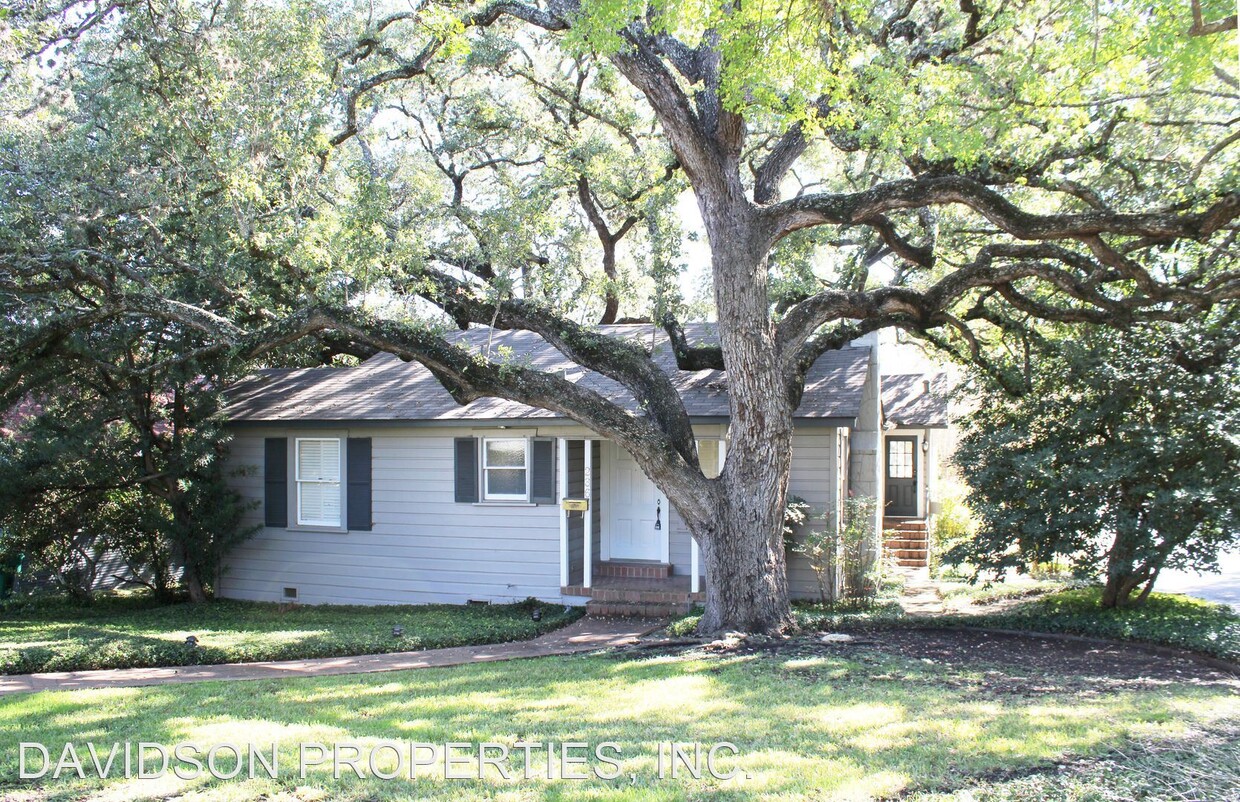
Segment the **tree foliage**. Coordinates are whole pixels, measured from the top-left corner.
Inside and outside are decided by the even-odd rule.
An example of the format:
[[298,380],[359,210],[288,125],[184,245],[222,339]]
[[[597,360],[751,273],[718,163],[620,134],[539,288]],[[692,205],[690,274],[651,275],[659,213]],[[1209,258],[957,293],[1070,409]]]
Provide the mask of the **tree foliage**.
[[97,581],[112,584],[121,577],[99,575],[100,566],[119,556],[128,568],[123,576],[148,585],[160,599],[169,599],[181,585],[194,601],[203,601],[214,583],[224,553],[254,531],[241,523],[247,505],[229,486],[224,462],[226,437],[220,430],[218,376],[207,376],[191,363],[165,359],[163,352],[181,348],[166,330],[152,332],[120,328],[110,330],[111,342],[94,330],[82,345],[94,350],[57,362],[66,372],[57,381],[44,381],[0,443],[0,552],[24,555],[31,569],[52,573],[59,585],[77,597],[89,598]]
[[[1185,8],[1126,2],[1068,5],[970,0],[879,0],[769,5],[693,0],[625,0],[329,5],[176,0],[140,4],[84,0],[63,4],[21,3],[4,23],[0,134],[7,154],[0,178],[0,341],[18,358],[3,371],[5,387],[26,387],[80,332],[132,317],[174,327],[189,353],[242,365],[326,361],[384,351],[425,364],[460,403],[494,395],[567,415],[629,451],[674,505],[702,547],[709,580],[705,628],[779,629],[790,622],[781,533],[793,420],[808,369],[822,353],[878,328],[898,326],[1010,379],[996,353],[1037,345],[1038,320],[1113,325],[1190,319],[1240,296],[1234,249],[1237,214],[1231,10],[1220,0]],[[732,418],[727,464],[718,479],[702,473],[688,413],[641,341],[598,336],[595,322],[649,319],[665,329],[683,369],[727,368]],[[470,352],[442,337],[445,327],[473,325],[531,331],[576,363],[614,379],[646,404],[641,417],[555,373]],[[687,270],[708,279],[720,342],[690,343],[681,331]],[[695,200],[702,224],[683,220],[686,193]],[[693,235],[706,235],[701,260],[689,268]]]
[[968,418],[955,459],[970,487],[969,504],[982,521],[973,539],[952,549],[948,559],[998,571],[1063,559],[1082,575],[1104,577],[1103,605],[1111,607],[1145,599],[1163,568],[1211,570],[1220,549],[1237,541],[1240,525],[1240,362],[1235,358],[1240,332],[1233,317],[1214,326],[1162,327],[1155,332],[1145,330],[1072,332],[1073,340],[1057,340],[1053,352],[1038,355],[1027,391],[1016,398],[991,384],[980,394],[977,410]]

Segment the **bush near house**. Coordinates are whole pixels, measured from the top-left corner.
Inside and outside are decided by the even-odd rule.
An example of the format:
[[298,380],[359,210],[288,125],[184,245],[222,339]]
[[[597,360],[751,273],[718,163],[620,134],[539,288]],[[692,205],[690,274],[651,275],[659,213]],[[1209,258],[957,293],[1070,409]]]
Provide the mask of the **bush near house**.
[[[294,606],[225,600],[202,604],[159,604],[146,592],[107,596],[87,607],[60,597],[10,600],[0,610],[0,674],[97,669],[211,664],[356,655],[516,641],[557,629],[580,617],[582,610],[530,601],[510,605]],[[535,607],[542,608],[540,621],[532,620]],[[199,641],[195,648],[185,642],[191,634]],[[401,637],[394,636],[393,627],[401,627]]]

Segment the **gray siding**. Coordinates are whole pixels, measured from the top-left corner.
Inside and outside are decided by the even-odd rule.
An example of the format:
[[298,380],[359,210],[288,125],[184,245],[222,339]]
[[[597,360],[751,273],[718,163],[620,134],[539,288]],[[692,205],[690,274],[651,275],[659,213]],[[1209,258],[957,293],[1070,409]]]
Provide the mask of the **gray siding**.
[[[299,603],[380,604],[519,600],[531,596],[547,600],[560,600],[559,508],[555,505],[458,504],[453,501],[453,437],[483,435],[476,428],[355,428],[340,435],[373,439],[373,529],[368,532],[328,532],[291,528],[265,528],[230,554],[218,584],[221,597],[279,602],[285,587],[296,587]],[[814,426],[800,428],[794,436],[791,492],[809,501],[820,515],[837,507],[840,491],[841,429]],[[304,429],[239,429],[231,445],[231,464],[249,469],[233,483],[246,498],[260,503],[249,513],[250,523],[261,524],[263,437],[297,437]],[[691,573],[690,533],[674,510],[669,510],[670,552],[676,575]],[[593,509],[595,560],[602,554],[602,450],[615,446],[593,441]],[[581,516],[574,515],[569,526],[570,584],[581,582],[584,528]],[[794,596],[816,596],[817,588],[811,571],[801,558],[791,555],[790,580]],[[580,440],[569,440],[569,496],[583,495],[584,448]],[[514,436],[533,436],[535,429],[505,431]],[[582,437],[560,429],[543,434]],[[713,429],[702,436],[718,436]]]
[[[790,495],[799,496],[811,505],[809,527],[821,529],[835,526],[838,514],[841,495],[840,475],[843,458],[842,437],[846,436],[845,430],[830,428],[799,429],[793,437],[793,456],[789,490]],[[819,591],[815,575],[808,562],[803,556],[790,551],[787,555],[790,594],[795,598],[819,599]]]
[[[453,437],[474,434],[470,429],[350,429],[347,435],[373,438],[373,530],[368,532],[329,532],[284,528],[266,528],[231,553],[219,582],[220,596],[266,601],[280,601],[284,587],[296,587],[301,603],[376,604],[519,600],[529,596],[559,600],[559,522],[555,505],[533,506],[456,504],[453,500]],[[297,429],[239,431],[231,446],[233,464],[254,466],[249,475],[235,478],[237,489],[248,498],[262,502],[262,445],[264,436],[297,436]],[[261,508],[253,511],[251,523],[261,523]]]

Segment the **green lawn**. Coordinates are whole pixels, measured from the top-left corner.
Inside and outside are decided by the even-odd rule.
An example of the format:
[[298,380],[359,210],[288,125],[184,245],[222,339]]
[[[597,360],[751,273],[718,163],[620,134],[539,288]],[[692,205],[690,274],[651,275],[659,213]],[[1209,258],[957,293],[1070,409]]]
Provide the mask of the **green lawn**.
[[[183,604],[157,605],[142,593],[104,598],[86,607],[55,599],[42,599],[36,604],[8,604],[0,615],[0,674],[89,669],[221,663],[365,654],[521,640],[561,627],[582,613],[555,605],[542,605],[542,621],[532,621],[533,604],[452,606],[448,605],[359,607],[345,606],[302,606],[287,608],[273,604],[221,600],[202,605]],[[189,634],[199,639],[197,649],[185,645]],[[394,626],[403,627],[403,637],[393,637]]]
[[[964,789],[1022,772],[1049,769],[1066,755],[1104,757],[1134,739],[1162,739],[1240,719],[1240,693],[1226,683],[1104,683],[1092,678],[1058,681],[1018,665],[951,665],[870,649],[835,653],[810,643],[803,652],[713,656],[700,654],[646,657],[578,656],[362,676],[50,693],[0,698],[0,797],[15,800],[115,799],[270,800],[611,800],[797,800],[886,798],[907,793],[932,793],[935,799],[970,799]],[[618,780],[555,781],[547,779],[538,760],[534,779],[522,779],[520,758],[510,761],[515,779],[444,780],[441,769],[413,779],[333,778],[328,767],[315,768],[304,781],[296,774],[298,742],[359,743],[368,748],[382,741],[514,743],[520,741],[618,743],[623,773]],[[100,743],[151,741],[165,744],[280,743],[280,779],[197,780],[17,780],[17,741],[45,743],[55,755],[66,741]],[[740,770],[731,780],[656,779],[655,743],[666,742],[734,742],[741,754],[717,762],[719,771]],[[392,769],[390,755],[378,767]]]

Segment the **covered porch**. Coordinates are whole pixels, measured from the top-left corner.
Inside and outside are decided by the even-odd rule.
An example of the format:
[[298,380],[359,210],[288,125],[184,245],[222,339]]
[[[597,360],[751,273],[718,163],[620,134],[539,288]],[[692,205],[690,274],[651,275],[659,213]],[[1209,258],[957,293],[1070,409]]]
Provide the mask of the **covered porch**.
[[[704,600],[705,579],[698,545],[662,495],[629,454],[615,444],[602,439],[557,437],[557,497],[559,509],[561,593],[569,602],[585,603],[595,615],[664,615],[688,610],[693,603]],[[717,475],[725,456],[722,434],[716,437],[698,439],[699,454],[703,465],[710,466],[709,475]]]

